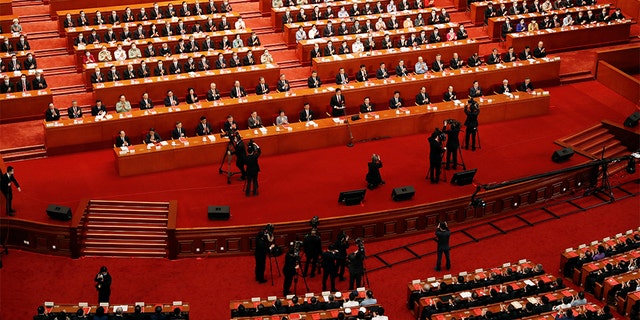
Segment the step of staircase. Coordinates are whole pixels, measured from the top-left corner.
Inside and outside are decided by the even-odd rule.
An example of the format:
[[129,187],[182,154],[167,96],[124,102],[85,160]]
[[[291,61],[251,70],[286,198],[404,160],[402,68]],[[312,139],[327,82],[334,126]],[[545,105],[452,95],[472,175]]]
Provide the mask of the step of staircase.
[[166,250],[153,250],[149,249],[137,250],[122,249],[116,248],[110,248],[100,249],[89,248],[81,250],[82,255],[87,256],[102,256],[125,257],[147,257],[166,258]]
[[35,145],[31,146],[27,146],[15,148],[0,150],[0,154],[5,162],[12,162],[26,160],[41,158],[46,157],[46,150],[44,145]]
[[11,5],[12,3],[12,7],[18,7],[33,6],[37,6],[42,5],[45,3],[41,0],[12,0]]
[[[43,22],[52,22],[50,14],[34,14],[32,15],[20,16],[20,23],[24,23]],[[31,33],[28,34],[31,35]]]
[[86,241],[94,241],[98,239],[109,240],[116,238],[119,239],[146,239],[150,241],[164,241],[167,239],[167,235],[165,231],[146,231],[142,232],[138,231],[123,231],[103,230],[96,228],[89,231],[85,231],[84,237]]
[[583,71],[579,71],[570,73],[562,74],[560,76],[560,82],[562,85],[585,81],[593,80],[594,78],[590,70],[585,70]]
[[595,148],[599,148],[604,144],[605,144],[609,141],[615,139],[614,135],[607,132],[596,135],[595,135],[581,143],[575,144],[574,145],[578,148],[585,150],[587,150]]
[[579,133],[567,138],[562,139],[565,143],[574,145],[578,145],[584,143],[597,136],[608,133],[608,130],[600,124],[599,125],[589,128]]
[[56,38],[60,37],[59,33],[56,31],[35,31],[33,32],[29,32],[29,40],[47,39],[50,38]]
[[162,240],[149,240],[139,241],[128,239],[112,239],[107,241],[99,240],[88,240],[84,242],[86,249],[109,248],[131,248],[133,247],[141,249],[150,249],[165,250],[167,245],[166,241]]
[[67,48],[63,47],[58,47],[60,48],[50,48],[38,50],[35,50],[34,53],[37,57],[42,57],[61,56],[65,56],[69,54]]
[[87,221],[98,223],[103,222],[112,222],[133,223],[140,224],[155,225],[166,226],[167,222],[167,217],[147,217],[143,215],[136,215],[126,216],[113,214],[105,215],[101,215],[91,214],[87,217]]
[[600,158],[604,146],[605,153],[604,151],[605,157],[609,157],[612,150],[621,146],[621,147],[626,149],[619,140],[610,139],[583,149],[587,153]]
[[83,85],[72,85],[74,86],[57,87],[51,88],[52,94],[55,96],[62,95],[75,94],[80,93],[87,92],[86,87]]

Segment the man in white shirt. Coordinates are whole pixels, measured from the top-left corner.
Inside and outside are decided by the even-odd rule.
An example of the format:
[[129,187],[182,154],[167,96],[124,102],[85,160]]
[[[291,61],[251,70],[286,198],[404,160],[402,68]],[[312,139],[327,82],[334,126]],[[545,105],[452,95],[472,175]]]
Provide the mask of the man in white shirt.
[[388,320],[388,317],[384,315],[384,309],[383,307],[379,307],[378,310],[372,312],[373,314],[373,316],[371,320]]
[[359,302],[357,301],[356,300],[357,295],[355,291],[352,291],[349,295],[349,299],[343,303],[343,308],[358,308],[359,306]]
[[238,19],[235,23],[235,29],[238,30],[242,30],[246,29],[246,25],[244,21],[243,22],[242,17],[238,17]]
[[422,57],[420,55],[418,58],[418,62],[416,62],[414,72],[417,74],[423,74],[427,72],[428,71],[428,67],[426,63],[424,62]]
[[358,37],[354,43],[352,45],[352,51],[353,53],[362,52],[364,51],[364,46],[360,39],[360,37]]

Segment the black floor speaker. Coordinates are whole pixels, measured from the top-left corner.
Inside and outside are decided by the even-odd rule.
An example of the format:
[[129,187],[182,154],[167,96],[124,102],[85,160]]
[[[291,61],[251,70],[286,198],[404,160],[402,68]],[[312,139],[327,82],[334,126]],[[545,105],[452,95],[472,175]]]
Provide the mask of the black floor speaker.
[[404,187],[393,188],[391,196],[394,201],[398,201],[409,200],[415,195],[415,189],[411,186],[402,186]]
[[208,218],[211,220],[226,220],[230,219],[230,207],[228,206],[208,206]]
[[633,113],[625,120],[624,125],[624,126],[629,127],[634,127],[638,125],[640,118],[640,111],[637,111]]
[[554,151],[553,155],[552,156],[552,161],[558,163],[563,162],[568,160],[574,155],[574,151],[570,148],[565,148],[558,150]]
[[51,218],[55,220],[67,221],[71,220],[72,216],[71,208],[64,206],[62,206],[51,204],[46,208],[47,215]]

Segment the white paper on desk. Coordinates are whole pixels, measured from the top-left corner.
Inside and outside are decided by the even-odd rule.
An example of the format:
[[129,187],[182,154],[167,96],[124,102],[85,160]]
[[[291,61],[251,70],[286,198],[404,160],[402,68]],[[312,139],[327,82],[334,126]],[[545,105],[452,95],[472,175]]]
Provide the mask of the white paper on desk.
[[264,135],[267,134],[267,129],[263,127],[261,127],[259,128],[260,132]]
[[529,286],[535,286],[535,283],[530,280],[531,279],[528,279],[524,280],[524,283]]
[[352,59],[355,57],[351,54],[347,54],[346,56],[348,59]]
[[331,119],[335,122],[334,123],[338,124],[342,122],[341,121],[340,118],[333,118]]
[[514,308],[518,309],[522,309],[523,306],[522,305],[519,301],[514,301],[510,304],[514,306]]
[[127,146],[122,146],[120,147],[122,151],[128,151],[129,150]]
[[537,299],[534,297],[529,297],[528,296],[527,301],[533,304],[537,304]]
[[467,291],[463,291],[465,292],[461,292],[460,295],[461,298],[466,299],[470,298],[472,296],[471,292]]
[[460,100],[456,99],[455,101],[454,99],[454,104],[456,105],[461,104],[462,105],[463,104]]
[[161,140],[160,145],[164,146],[168,146],[170,144],[166,141],[162,141]]
[[537,61],[534,59],[528,59],[529,63],[534,63]]
[[119,306],[113,306],[113,312],[115,313],[117,308],[122,308],[123,313],[128,311],[128,305],[121,305]]
[[438,282],[434,282],[430,284],[432,287],[439,287],[440,283]]
[[215,135],[208,135],[207,137],[211,142],[215,142],[216,138]]

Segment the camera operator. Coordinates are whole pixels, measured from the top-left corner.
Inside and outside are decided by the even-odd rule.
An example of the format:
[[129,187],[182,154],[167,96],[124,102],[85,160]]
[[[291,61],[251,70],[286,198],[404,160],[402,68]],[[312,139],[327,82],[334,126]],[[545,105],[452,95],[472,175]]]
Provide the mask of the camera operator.
[[356,288],[361,287],[363,275],[364,275],[364,261],[365,257],[364,250],[364,245],[361,239],[356,239],[357,250],[352,253],[348,255],[350,277],[349,282],[349,290],[353,290]]
[[283,269],[284,278],[283,289],[283,296],[287,296],[290,292],[291,284],[292,286],[293,279],[296,274],[299,267],[299,258],[300,242],[291,243],[286,254]]
[[343,231],[339,234],[335,244],[335,248],[338,252],[337,261],[336,266],[337,264],[337,274],[339,277],[340,281],[345,281],[344,272],[345,272],[347,255],[347,250],[349,247],[349,236]]
[[233,137],[230,143],[234,144],[233,145],[233,152],[236,157],[236,165],[240,171],[241,175],[241,180],[245,180],[246,176],[245,165],[246,152],[246,148],[244,143],[238,131],[234,131],[231,135]]
[[258,195],[258,174],[260,170],[258,159],[261,153],[260,147],[251,139],[247,147],[247,151],[248,153],[244,161],[246,166],[246,173],[247,183],[245,192],[246,196],[250,196],[250,192],[253,184],[253,194],[254,196]]
[[321,239],[317,233],[317,229],[314,227],[305,237],[303,241],[303,249],[305,254],[306,260],[303,273],[303,277],[307,275],[309,270],[309,266],[311,265],[311,271],[310,276],[312,279],[315,275],[318,262],[319,258],[322,253],[322,248]]
[[266,258],[270,251],[274,246],[272,243],[274,239],[273,234],[273,225],[268,224],[263,230],[259,232],[256,238],[255,257],[256,264],[255,269],[255,280],[261,283],[265,283],[268,281],[264,278],[264,274],[266,267]]
[[96,282],[95,287],[98,292],[98,302],[104,302],[108,303],[110,299],[111,288],[112,278],[108,272],[106,266],[102,266],[96,276],[94,280]]
[[381,160],[380,156],[376,154],[373,154],[371,160],[368,164],[368,171],[366,176],[366,180],[368,185],[368,189],[372,190],[385,183],[385,181],[381,179],[380,169],[383,166]]
[[470,98],[465,106],[464,111],[467,117],[464,124],[466,128],[465,141],[465,149],[468,150],[469,148],[469,142],[470,136],[472,139],[472,151],[475,151],[476,147],[476,138],[478,123],[478,116],[480,112],[478,103],[472,98]]
[[451,266],[450,261],[450,257],[449,250],[450,252],[449,239],[451,233],[446,222],[442,220],[439,224],[435,234],[437,241],[437,260],[435,270],[440,272],[441,268],[442,255],[444,254],[446,259],[446,269],[450,270]]
[[446,134],[446,162],[445,169],[449,171],[450,165],[450,161],[453,160],[453,170],[457,169],[457,163],[458,165],[457,157],[458,149],[460,145],[459,141],[460,123],[454,119],[446,120],[445,119],[442,131]]
[[430,152],[429,157],[430,165],[428,177],[433,185],[439,182],[441,172],[442,156],[445,149],[442,144],[443,140],[447,137],[437,128],[431,135],[428,139],[430,147]]
[[327,280],[329,277],[331,286],[330,291],[335,292],[337,291],[335,287],[335,281],[337,274],[337,270],[336,259],[338,255],[338,252],[335,248],[335,244],[330,244],[328,248],[322,255],[322,267],[323,271],[322,284],[322,291],[327,291]]

